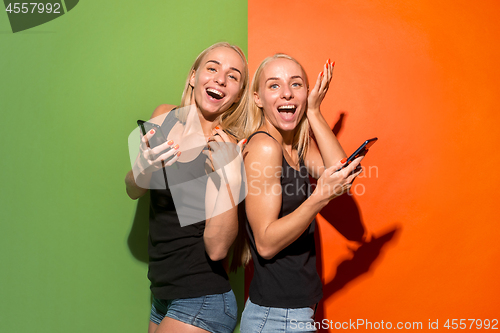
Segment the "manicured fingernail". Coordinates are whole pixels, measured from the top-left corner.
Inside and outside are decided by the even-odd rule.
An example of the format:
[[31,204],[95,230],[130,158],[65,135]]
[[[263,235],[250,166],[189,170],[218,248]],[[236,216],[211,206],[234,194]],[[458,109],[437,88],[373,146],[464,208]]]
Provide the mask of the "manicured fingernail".
[[333,61],[332,66],[333,68],[335,65],[335,61]]
[[178,156],[182,155],[181,154],[181,152],[179,151],[175,154]]
[[323,70],[320,74],[321,78],[323,75]]
[[331,62],[330,58],[329,60],[328,58],[328,64],[332,63]]
[[215,129],[218,130],[221,128],[218,126],[216,126]]
[[179,148],[179,144],[177,144],[177,145],[172,148],[174,149],[178,149]]
[[172,145],[174,142],[175,141],[171,140],[167,142],[168,145]]
[[347,158],[343,158],[340,162],[343,164],[344,163],[347,161]]
[[153,130],[152,128],[150,131],[150,134],[154,134],[155,132],[154,128]]
[[245,144],[247,141],[247,139],[244,139],[242,143],[243,144]]

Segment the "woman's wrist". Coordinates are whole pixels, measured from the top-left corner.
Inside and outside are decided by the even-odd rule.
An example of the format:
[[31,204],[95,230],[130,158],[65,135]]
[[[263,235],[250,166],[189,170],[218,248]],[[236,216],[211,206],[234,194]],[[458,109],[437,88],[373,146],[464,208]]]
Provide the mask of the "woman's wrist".
[[308,107],[307,111],[307,115],[308,117],[313,116],[321,116],[321,113],[319,105],[318,107]]
[[132,169],[133,169],[133,172],[136,179],[142,175],[143,176],[147,175],[146,174],[146,168],[144,168],[141,164],[141,159],[138,159],[137,163],[135,163]]
[[329,200],[323,196],[318,192],[317,187],[314,191],[305,202],[309,209],[317,213],[318,213],[328,204]]
[[136,162],[132,168],[132,171],[135,182],[138,187],[143,188],[148,188],[152,174],[150,169],[142,167],[139,162]]

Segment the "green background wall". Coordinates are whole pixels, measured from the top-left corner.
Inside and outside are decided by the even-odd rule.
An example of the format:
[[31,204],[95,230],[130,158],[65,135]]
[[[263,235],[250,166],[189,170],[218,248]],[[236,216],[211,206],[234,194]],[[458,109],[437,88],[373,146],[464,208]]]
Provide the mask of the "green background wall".
[[[0,12],[0,105],[2,128],[0,194],[0,332],[147,332],[150,296],[145,259],[145,200],[138,202],[130,200],[125,193],[124,176],[130,168],[127,139],[137,120],[148,118],[156,106],[163,103],[178,104],[187,73],[197,54],[212,43],[225,40],[238,45],[247,52],[247,1],[218,0],[214,1],[83,1],[67,14],[40,26],[13,35],[5,12]],[[242,308],[242,274],[231,278]]]

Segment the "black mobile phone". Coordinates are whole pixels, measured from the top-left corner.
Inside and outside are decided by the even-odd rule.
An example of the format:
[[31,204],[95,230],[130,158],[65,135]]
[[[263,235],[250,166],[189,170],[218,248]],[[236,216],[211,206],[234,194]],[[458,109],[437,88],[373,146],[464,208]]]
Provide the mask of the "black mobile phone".
[[366,153],[371,146],[379,139],[375,137],[375,138],[370,139],[365,141],[347,160],[343,167],[337,170],[338,171],[348,166],[353,160],[362,155],[366,154]]
[[152,129],[156,130],[155,131],[155,134],[150,138],[149,143],[149,148],[153,148],[167,141],[167,139],[163,133],[160,126],[146,121],[141,120],[137,120],[137,124],[141,129],[142,134],[145,135]]

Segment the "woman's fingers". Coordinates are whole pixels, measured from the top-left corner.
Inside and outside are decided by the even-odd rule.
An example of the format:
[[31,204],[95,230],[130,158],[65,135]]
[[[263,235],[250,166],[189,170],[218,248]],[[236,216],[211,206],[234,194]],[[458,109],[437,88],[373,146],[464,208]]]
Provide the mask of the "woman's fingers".
[[156,156],[157,155],[170,148],[176,149],[180,148],[178,144],[174,144],[174,142],[173,140],[169,140],[153,148],[151,148],[151,153]]
[[[164,153],[156,157],[152,162],[152,164],[160,164],[164,161],[166,165],[170,161],[175,157],[177,161],[177,159],[181,152],[177,150],[179,148],[172,147],[171,149]],[[173,163],[173,162],[169,164],[168,165],[174,164]],[[168,159],[172,157],[172,159],[168,160]]]
[[330,177],[334,183],[337,182],[336,186],[341,186],[349,189],[353,180],[363,171],[362,169],[356,170],[364,156],[356,158],[353,162],[343,169],[336,171],[344,165],[345,165],[345,159],[338,162],[333,166],[327,169],[331,172]]
[[342,158],[344,159],[340,160],[331,167],[332,169],[333,167],[333,172],[331,173],[335,172],[340,169],[345,165],[347,158]]
[[248,139],[244,139],[240,140],[237,144],[237,146],[239,147],[239,151],[240,153],[243,149],[243,145],[246,144],[247,140]]
[[324,71],[320,72],[322,73],[319,73],[315,84],[311,92],[312,93],[317,93],[319,91],[324,74]]
[[328,60],[329,64],[328,76],[329,82],[330,82],[333,76],[333,72],[335,63],[335,61],[332,62],[329,58]]
[[153,137],[156,132],[156,130],[154,129],[149,130],[151,131],[146,132],[146,134],[142,136],[141,143],[145,143],[148,148],[149,146],[149,140]]
[[[211,163],[213,170],[218,170],[222,168],[225,168],[233,162],[241,153],[243,145],[248,141],[245,138],[237,143],[233,143],[234,139],[233,141],[218,125],[214,130],[215,134],[208,140],[207,145],[209,149],[207,152],[203,152],[209,159]],[[228,169],[227,173],[228,172],[233,169]]]
[[[347,177],[347,181],[350,183],[352,183],[357,176],[363,172],[363,169],[360,164],[361,160],[365,157],[363,156],[361,156],[356,159],[350,164],[353,164],[354,169],[349,173]],[[351,167],[351,166],[352,165],[348,166]]]
[[326,90],[327,90],[333,76],[333,71],[334,63],[336,62],[332,62],[330,61],[332,60],[328,59],[326,64],[325,65],[325,78],[324,83],[325,81],[325,86]]
[[329,58],[323,67],[323,71],[318,75],[314,88],[310,92],[308,100],[311,107],[317,108],[324,98],[328,90],[331,79],[332,79],[333,63],[332,64]]
[[220,145],[218,141],[209,141],[207,144],[210,150],[214,152],[216,152],[220,149]]
[[156,134],[156,130],[155,129],[151,129],[151,130],[141,137],[141,141],[140,148],[144,157],[148,160],[155,160],[157,155],[166,150],[172,146],[174,142],[170,140],[159,145],[155,147],[151,148],[149,143],[151,138]]
[[177,151],[172,158],[165,163],[164,162],[164,166],[170,166],[178,160],[181,154],[181,152],[179,151]]
[[[216,133],[221,138],[223,142],[231,142],[231,141],[228,135],[222,130],[220,126],[216,126],[214,129]],[[217,135],[216,136],[214,133],[213,138],[218,141],[220,140],[217,140]]]
[[[151,134],[148,132],[147,131],[146,135],[142,135],[142,132],[141,135],[141,139],[140,148],[143,150],[145,150],[149,148],[149,140],[154,134],[155,133]],[[152,131],[154,131],[153,129]]]
[[330,77],[329,69],[329,65],[327,62],[324,66],[323,73],[324,73],[322,79],[320,88],[320,92],[325,93],[331,76]]
[[362,160],[363,160],[364,156],[360,156],[352,161],[349,165],[343,169],[344,170],[338,171],[342,173],[344,178],[347,178],[350,174],[354,172],[354,173],[358,171],[354,171],[359,165]]
[[355,172],[348,177],[347,178],[346,180],[349,184],[353,184],[352,183],[359,174],[363,172],[363,169],[361,168],[356,172]]

